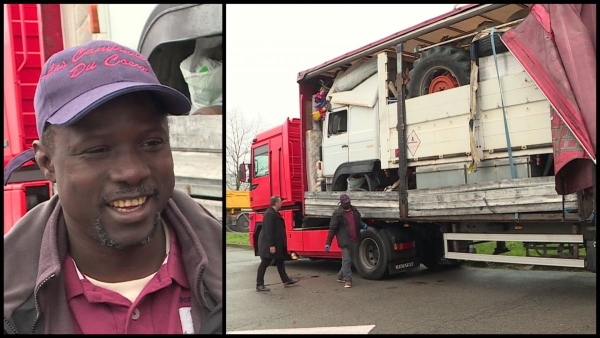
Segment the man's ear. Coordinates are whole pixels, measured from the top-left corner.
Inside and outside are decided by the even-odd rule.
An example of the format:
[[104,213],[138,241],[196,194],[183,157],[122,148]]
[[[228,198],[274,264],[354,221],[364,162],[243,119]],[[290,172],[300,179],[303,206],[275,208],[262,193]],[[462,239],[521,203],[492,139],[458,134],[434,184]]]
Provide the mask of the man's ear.
[[33,147],[35,154],[35,160],[38,165],[40,169],[44,174],[47,180],[51,181],[52,183],[56,183],[55,175],[55,171],[53,163],[51,154],[48,148],[42,144],[39,140],[33,141]]

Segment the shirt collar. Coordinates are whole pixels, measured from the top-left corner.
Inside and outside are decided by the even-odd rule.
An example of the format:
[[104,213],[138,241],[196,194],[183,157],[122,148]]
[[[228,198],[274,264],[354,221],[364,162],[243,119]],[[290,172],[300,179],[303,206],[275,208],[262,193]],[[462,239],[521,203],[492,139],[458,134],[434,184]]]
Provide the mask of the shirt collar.
[[[175,232],[162,220],[162,224],[164,228],[167,242],[166,249],[166,255],[162,265],[157,274],[161,274],[161,278],[170,277],[181,286],[189,289],[189,282],[187,278],[181,255],[181,251],[177,239]],[[86,278],[79,270],[75,262],[67,251],[64,262],[65,285],[67,301],[69,301],[74,297],[84,293],[84,289],[81,281]]]

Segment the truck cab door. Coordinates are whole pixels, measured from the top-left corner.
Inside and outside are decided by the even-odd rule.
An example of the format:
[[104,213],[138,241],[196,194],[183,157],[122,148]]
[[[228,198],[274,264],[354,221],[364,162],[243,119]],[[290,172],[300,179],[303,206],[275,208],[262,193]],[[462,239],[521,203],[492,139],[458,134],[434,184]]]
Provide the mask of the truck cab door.
[[250,189],[250,195],[251,203],[254,208],[268,207],[272,189],[271,182],[273,173],[271,172],[272,152],[269,146],[269,140],[260,145],[258,145],[252,149],[252,162],[249,175],[251,176]]
[[348,133],[349,144],[348,151],[348,161],[352,162],[375,159],[379,158],[379,145],[378,108],[377,104],[370,108],[359,106],[350,106],[350,123],[351,127]]
[[343,107],[328,114],[325,125],[323,139],[323,174],[326,176],[333,176],[337,168],[342,164],[348,162],[349,158],[349,135],[348,131],[349,127],[348,111],[348,107]]

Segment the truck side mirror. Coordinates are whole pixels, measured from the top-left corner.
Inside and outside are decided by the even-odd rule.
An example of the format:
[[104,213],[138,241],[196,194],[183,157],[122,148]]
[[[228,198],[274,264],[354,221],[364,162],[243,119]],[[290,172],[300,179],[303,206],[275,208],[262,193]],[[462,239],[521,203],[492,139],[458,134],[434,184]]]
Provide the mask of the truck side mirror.
[[246,167],[245,163],[241,163],[239,166],[238,173],[238,178],[240,182],[245,183],[246,183],[247,179],[246,174]]

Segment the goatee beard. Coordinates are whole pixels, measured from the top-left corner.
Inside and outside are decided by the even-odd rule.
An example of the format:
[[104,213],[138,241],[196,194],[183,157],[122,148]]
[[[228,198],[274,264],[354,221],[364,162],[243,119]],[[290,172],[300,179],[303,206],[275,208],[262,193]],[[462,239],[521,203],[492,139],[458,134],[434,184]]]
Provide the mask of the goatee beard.
[[151,242],[157,231],[161,218],[160,213],[157,213],[151,230],[144,239],[136,243],[124,245],[120,243],[109,237],[107,233],[103,227],[100,221],[100,216],[97,217],[95,221],[95,228],[99,239],[102,246],[104,246],[115,249],[120,250],[133,247],[139,247],[144,246]]

